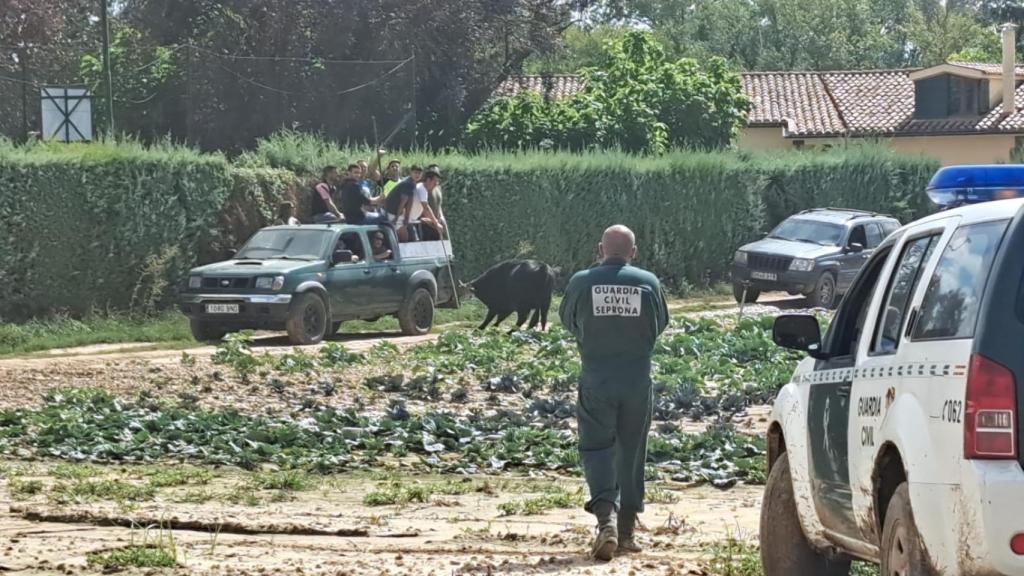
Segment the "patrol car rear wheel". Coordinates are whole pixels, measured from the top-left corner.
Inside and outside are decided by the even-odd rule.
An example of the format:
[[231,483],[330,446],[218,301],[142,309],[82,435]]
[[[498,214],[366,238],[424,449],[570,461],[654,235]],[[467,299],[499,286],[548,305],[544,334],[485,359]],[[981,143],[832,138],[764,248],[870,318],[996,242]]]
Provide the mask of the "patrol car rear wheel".
[[851,563],[840,560],[830,560],[819,554],[811,547],[804,534],[799,520],[787,455],[783,453],[775,463],[769,475],[761,511],[760,530],[761,555],[764,576],[792,576],[799,575],[832,576],[848,576]]
[[327,327],[326,307],[323,300],[315,294],[309,293],[303,293],[293,300],[286,323],[286,327],[290,342],[297,345],[307,345],[319,343],[324,337]]
[[745,302],[744,301],[744,286],[734,283],[733,288],[734,297],[737,303],[741,304],[745,303],[748,304],[755,303],[758,299],[760,295],[760,291],[749,287],[746,289]]
[[909,498],[908,484],[904,482],[897,489],[889,502],[882,534],[881,554],[882,558],[882,576],[928,576],[932,574],[928,566],[920,536],[917,530]]
[[424,288],[417,288],[412,295],[404,301],[397,315],[402,332],[408,335],[422,335],[428,333],[432,326],[434,314],[434,303],[430,292]]

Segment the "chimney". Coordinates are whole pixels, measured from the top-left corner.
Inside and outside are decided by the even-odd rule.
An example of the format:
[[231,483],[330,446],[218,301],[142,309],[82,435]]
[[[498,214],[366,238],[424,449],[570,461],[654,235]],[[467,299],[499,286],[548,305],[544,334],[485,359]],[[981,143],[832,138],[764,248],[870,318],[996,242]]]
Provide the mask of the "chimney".
[[1011,115],[1016,112],[1015,100],[1016,82],[1015,62],[1016,44],[1016,31],[1017,25],[1008,23],[1003,25],[1001,30],[1002,34],[1002,48],[1003,52],[1002,59],[1003,73],[1002,71],[1003,109],[1004,114]]

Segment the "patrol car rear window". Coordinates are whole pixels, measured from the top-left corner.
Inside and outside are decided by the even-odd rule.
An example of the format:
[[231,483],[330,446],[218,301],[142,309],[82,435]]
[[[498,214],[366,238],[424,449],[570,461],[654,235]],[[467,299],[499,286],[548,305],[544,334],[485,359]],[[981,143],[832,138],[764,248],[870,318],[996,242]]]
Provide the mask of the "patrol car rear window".
[[941,256],[923,299],[919,318],[913,332],[913,340],[960,339],[973,337],[981,302],[991,270],[991,266],[1009,222],[1005,220],[964,226],[958,229],[953,235]]

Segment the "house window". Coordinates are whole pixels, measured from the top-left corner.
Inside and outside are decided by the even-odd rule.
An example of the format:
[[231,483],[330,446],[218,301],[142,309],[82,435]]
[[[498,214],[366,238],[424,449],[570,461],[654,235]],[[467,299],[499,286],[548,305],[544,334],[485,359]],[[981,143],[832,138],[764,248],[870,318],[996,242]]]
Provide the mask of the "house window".
[[949,87],[948,112],[950,116],[954,116],[975,115],[979,114],[978,95],[980,91],[980,80],[957,77],[950,77]]
[[915,81],[915,108],[914,117],[922,119],[935,119],[955,117],[976,117],[987,112],[989,108],[989,81],[962,77],[950,74],[944,74]]

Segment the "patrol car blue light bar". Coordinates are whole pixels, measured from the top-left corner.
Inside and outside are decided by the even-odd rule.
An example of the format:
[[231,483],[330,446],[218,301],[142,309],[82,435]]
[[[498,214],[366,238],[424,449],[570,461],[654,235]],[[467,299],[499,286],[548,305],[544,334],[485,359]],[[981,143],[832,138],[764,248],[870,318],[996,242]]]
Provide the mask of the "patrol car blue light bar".
[[973,204],[996,200],[1024,197],[1024,164],[1008,164],[1006,165],[970,165],[950,166],[942,168],[933,176],[926,191],[931,201],[943,208],[969,204]]

